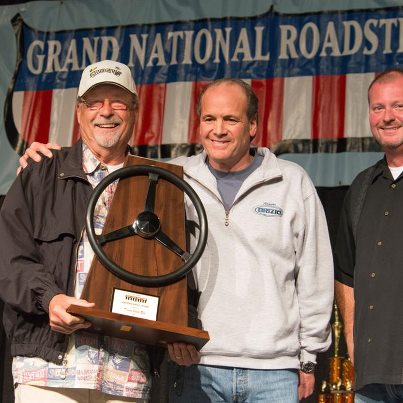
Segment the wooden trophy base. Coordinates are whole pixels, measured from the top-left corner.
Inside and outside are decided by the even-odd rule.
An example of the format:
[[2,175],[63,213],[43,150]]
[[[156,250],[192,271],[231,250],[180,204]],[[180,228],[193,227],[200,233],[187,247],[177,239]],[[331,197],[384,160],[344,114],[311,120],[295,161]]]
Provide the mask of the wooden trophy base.
[[104,311],[94,308],[89,308],[76,305],[71,305],[66,312],[82,317],[91,322],[93,326],[87,330],[94,332],[100,333],[119,338],[133,340],[143,344],[159,345],[165,348],[168,343],[179,342],[183,342],[189,344],[193,344],[199,351],[209,340],[209,336],[208,332],[194,328],[187,327],[159,321],[153,321]]
[[[132,284],[118,278],[103,266],[95,256],[82,293],[81,298],[95,303],[95,308],[86,308],[75,305],[69,307],[68,312],[85,318],[94,325],[86,330],[115,337],[132,340],[146,344],[166,346],[167,343],[178,342],[192,343],[199,349],[209,340],[208,332],[188,327],[187,278],[182,278],[177,282],[161,287],[145,287]],[[145,276],[158,276],[170,273],[182,265],[183,261],[170,250],[154,239],[144,239],[140,236],[134,235],[107,243],[103,247],[104,252],[116,263],[127,271]],[[145,176],[134,176],[119,180],[105,224],[103,234],[131,225],[136,218],[145,208],[146,201],[149,197],[149,178]],[[184,192],[167,180],[158,180],[155,192],[155,204],[154,211],[160,221],[162,229],[176,245],[185,251],[185,217]],[[121,309],[112,311],[115,289],[136,293],[150,300],[156,300],[155,315],[137,317]],[[128,156],[125,166],[136,165],[151,165],[171,171],[179,177],[183,177],[183,168],[178,166],[135,156]]]

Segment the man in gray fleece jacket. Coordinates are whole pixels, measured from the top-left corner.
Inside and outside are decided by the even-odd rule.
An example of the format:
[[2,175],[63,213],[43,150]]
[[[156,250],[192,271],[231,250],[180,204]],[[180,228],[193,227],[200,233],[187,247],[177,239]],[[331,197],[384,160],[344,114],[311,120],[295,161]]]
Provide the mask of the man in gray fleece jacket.
[[[200,119],[200,139],[205,151],[197,156],[176,158],[172,163],[183,165],[186,179],[196,190],[206,210],[209,223],[208,243],[202,258],[193,272],[200,295],[198,310],[204,328],[209,331],[211,339],[199,353],[193,346],[178,343],[169,347],[170,359],[175,362],[171,376],[170,401],[175,402],[245,401],[250,402],[295,402],[312,394],[314,386],[314,370],[317,353],[327,350],[331,343],[330,320],[333,301],[333,269],[331,249],[324,212],[313,184],[305,171],[299,165],[279,159],[266,148],[251,148],[251,143],[256,135],[258,119],[258,100],[251,87],[241,80],[223,79],[212,82],[202,92],[198,108]],[[196,219],[193,207],[187,205],[187,220]]]
[[[313,184],[305,171],[294,163],[278,159],[266,148],[253,149],[250,144],[257,132],[258,101],[251,87],[241,80],[223,79],[212,83],[204,89],[199,100],[200,128],[200,140],[204,147],[204,153],[191,157],[180,157],[171,162],[184,166],[185,178],[196,190],[206,210],[209,223],[208,245],[194,272],[198,288],[201,293],[198,308],[200,318],[211,339],[200,352],[200,363],[176,372],[170,397],[173,402],[245,401],[254,402],[295,402],[313,393],[316,354],[326,350],[332,341],[329,323],[333,301],[333,270],[332,257],[325,215]],[[173,345],[170,356],[179,364],[192,365],[193,348],[183,345]],[[187,219],[193,219],[195,214],[191,206],[187,212]]]

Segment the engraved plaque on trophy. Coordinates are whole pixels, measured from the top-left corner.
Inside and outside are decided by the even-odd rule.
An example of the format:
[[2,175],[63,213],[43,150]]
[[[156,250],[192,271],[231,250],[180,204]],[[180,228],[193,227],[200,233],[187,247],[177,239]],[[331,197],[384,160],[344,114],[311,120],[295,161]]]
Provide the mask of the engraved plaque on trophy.
[[[179,166],[134,156],[128,156],[125,167],[110,174],[95,188],[87,209],[86,229],[90,243],[96,253],[81,297],[95,304],[95,308],[87,308],[74,305],[70,306],[69,312],[86,318],[93,325],[89,330],[117,337],[135,340],[144,344],[163,345],[172,342],[184,342],[193,344],[200,349],[209,339],[208,331],[188,327],[187,281],[186,275],[198,261],[204,249],[207,238],[207,219],[201,202],[194,190],[183,180],[183,169]],[[95,205],[104,190],[115,180],[119,180],[102,233],[95,234],[93,219]],[[186,252],[185,211],[184,198],[186,194],[198,213],[198,237],[196,247],[192,253]]]

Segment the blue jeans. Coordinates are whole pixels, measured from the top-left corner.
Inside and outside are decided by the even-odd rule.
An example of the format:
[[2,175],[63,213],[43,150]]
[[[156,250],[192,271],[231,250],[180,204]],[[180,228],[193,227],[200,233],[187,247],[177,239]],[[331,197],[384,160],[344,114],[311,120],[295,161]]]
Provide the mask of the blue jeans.
[[190,367],[182,367],[172,364],[170,375],[170,403],[207,403],[211,402],[244,403],[266,402],[275,403],[298,403],[298,370],[260,370],[226,367],[221,367],[201,365],[194,365]]
[[403,402],[403,384],[394,385],[384,384],[371,384],[364,386],[361,390],[356,391],[355,396],[355,403],[399,403]]

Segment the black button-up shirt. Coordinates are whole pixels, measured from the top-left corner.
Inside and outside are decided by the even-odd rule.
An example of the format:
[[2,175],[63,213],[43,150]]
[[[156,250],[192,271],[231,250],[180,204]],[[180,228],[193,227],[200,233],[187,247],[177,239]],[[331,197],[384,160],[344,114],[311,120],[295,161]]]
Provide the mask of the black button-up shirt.
[[[354,287],[355,305],[354,337],[355,351],[355,366],[356,390],[369,383],[403,384],[403,174],[394,180],[384,159],[376,166],[367,192],[358,224],[355,243],[351,227],[351,206],[354,202],[352,189],[347,193],[340,221],[340,226],[335,249],[336,279],[345,284]],[[362,186],[362,180],[356,180],[350,188]]]

